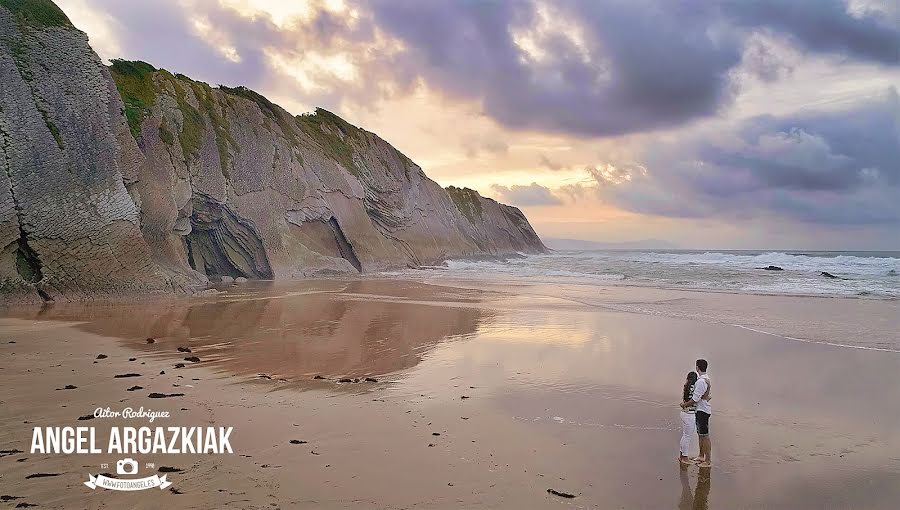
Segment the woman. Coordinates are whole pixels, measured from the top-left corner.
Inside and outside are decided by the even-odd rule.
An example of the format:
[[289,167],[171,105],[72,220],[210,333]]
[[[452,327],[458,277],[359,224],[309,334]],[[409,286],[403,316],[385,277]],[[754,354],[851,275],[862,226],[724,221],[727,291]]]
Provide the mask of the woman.
[[[696,407],[693,405],[682,408],[680,413],[682,424],[682,436],[680,442],[680,452],[679,461],[685,464],[691,464],[692,462],[689,454],[696,437],[696,426],[695,413]],[[682,402],[686,402],[691,400],[695,384],[698,378],[697,372],[691,371],[687,375],[682,394]]]

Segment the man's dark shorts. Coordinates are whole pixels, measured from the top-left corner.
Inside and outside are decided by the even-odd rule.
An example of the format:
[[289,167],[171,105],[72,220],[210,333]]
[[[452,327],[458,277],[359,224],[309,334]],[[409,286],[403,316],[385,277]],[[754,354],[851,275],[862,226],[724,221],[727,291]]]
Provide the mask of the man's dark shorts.
[[705,436],[709,434],[709,424],[710,414],[700,411],[696,411],[695,417],[697,428],[698,435]]

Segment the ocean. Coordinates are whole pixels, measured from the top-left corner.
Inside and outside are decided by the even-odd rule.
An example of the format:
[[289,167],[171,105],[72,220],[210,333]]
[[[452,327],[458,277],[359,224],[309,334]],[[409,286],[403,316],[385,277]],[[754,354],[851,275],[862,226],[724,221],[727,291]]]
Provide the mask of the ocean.
[[[558,251],[544,255],[530,255],[502,260],[449,260],[445,266],[430,268],[440,270],[443,276],[482,280],[526,282],[547,284],[614,285],[772,295],[824,296],[878,299],[900,299],[900,252],[852,252],[709,250],[647,250],[625,251],[611,250],[607,251]],[[763,270],[769,266],[781,267],[781,271]],[[823,276],[823,271],[835,277]]]

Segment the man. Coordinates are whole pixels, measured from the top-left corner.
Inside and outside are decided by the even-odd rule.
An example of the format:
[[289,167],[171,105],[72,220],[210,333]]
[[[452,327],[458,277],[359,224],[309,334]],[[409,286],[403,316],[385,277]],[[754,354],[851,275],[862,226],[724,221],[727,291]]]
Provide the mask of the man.
[[697,460],[699,466],[704,467],[711,467],[711,444],[709,436],[709,421],[711,414],[711,406],[709,402],[711,389],[711,382],[706,372],[708,368],[708,361],[699,358],[696,362],[696,367],[699,378],[695,384],[693,395],[689,401],[682,403],[682,407],[685,408],[692,406],[696,406],[695,416],[700,447],[700,454]]

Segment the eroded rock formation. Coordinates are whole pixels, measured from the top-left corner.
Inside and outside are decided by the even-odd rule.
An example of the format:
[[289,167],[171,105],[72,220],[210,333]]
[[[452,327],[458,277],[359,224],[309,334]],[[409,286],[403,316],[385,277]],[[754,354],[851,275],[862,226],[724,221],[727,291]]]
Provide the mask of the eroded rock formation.
[[4,300],[27,301],[87,299],[124,293],[185,292],[223,276],[290,279],[325,273],[353,273],[434,263],[446,258],[545,251],[523,213],[464,188],[441,189],[421,168],[382,139],[322,109],[296,117],[247,88],[216,87],[139,62],[116,61],[107,69],[90,47],[86,38],[50,0],[0,0],[0,247],[0,279]]

